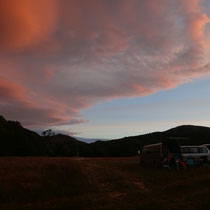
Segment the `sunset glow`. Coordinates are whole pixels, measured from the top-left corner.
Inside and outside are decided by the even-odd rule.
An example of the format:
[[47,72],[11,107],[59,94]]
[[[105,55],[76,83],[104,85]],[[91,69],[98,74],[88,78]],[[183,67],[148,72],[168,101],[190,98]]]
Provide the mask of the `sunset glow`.
[[90,138],[115,138],[169,128],[175,125],[186,124],[196,124],[210,126],[209,96],[210,90],[210,5],[208,0],[175,0],[87,0],[0,0],[0,115],[11,120],[18,120],[26,127],[38,131],[48,128],[78,136]]

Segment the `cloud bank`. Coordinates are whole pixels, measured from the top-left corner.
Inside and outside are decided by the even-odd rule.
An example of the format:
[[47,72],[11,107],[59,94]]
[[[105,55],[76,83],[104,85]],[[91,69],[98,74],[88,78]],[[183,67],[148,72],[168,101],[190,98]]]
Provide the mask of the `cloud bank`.
[[73,124],[85,122],[80,115],[79,111],[101,101],[110,100],[114,98],[143,96],[161,90],[173,88],[183,83],[210,73],[208,60],[204,58],[205,48],[204,31],[210,20],[203,11],[199,0],[188,1],[184,0],[140,0],[91,0],[87,1],[79,0],[0,0],[0,25],[1,29],[0,38],[0,113],[10,119],[20,120],[26,126],[43,126]]

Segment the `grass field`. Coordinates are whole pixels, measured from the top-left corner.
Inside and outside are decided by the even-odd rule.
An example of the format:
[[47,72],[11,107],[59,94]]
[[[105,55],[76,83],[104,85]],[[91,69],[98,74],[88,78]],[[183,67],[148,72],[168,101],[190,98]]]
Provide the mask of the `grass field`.
[[24,210],[28,209],[33,210],[49,209],[64,210],[90,209],[95,210],[101,209],[118,210],[163,209],[210,209],[210,166],[186,169],[177,171],[173,170],[144,168],[139,165],[138,158],[18,158],[13,157],[9,158],[0,158],[0,210]]

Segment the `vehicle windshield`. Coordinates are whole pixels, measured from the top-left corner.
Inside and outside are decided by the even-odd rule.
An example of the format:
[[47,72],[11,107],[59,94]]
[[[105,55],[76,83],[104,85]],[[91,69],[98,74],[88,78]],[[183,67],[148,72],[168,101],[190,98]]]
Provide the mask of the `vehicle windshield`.
[[205,146],[210,150],[210,145]]

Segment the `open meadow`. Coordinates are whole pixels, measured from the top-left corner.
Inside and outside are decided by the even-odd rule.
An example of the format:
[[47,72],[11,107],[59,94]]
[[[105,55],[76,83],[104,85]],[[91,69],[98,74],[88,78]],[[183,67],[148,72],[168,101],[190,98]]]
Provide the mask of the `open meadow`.
[[9,157],[0,159],[0,210],[24,210],[28,209],[33,210],[49,209],[64,210],[89,209],[96,210],[100,209],[121,210],[127,209],[131,210],[150,209],[209,209],[210,203],[209,194],[210,196],[210,166],[206,166],[181,170],[173,170],[159,169],[143,168],[139,165],[137,157],[133,158],[49,158],[45,157],[41,158],[34,158],[30,157],[24,158]]

